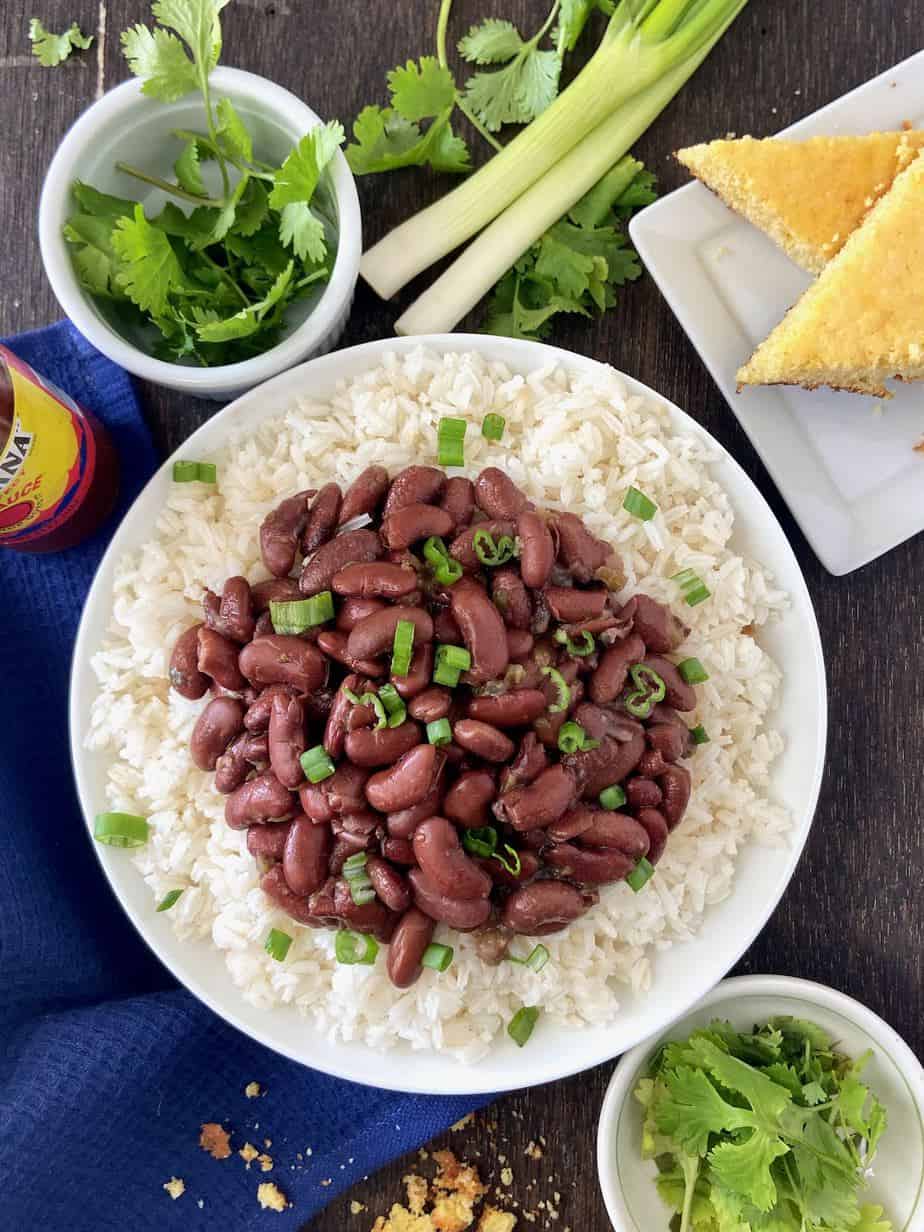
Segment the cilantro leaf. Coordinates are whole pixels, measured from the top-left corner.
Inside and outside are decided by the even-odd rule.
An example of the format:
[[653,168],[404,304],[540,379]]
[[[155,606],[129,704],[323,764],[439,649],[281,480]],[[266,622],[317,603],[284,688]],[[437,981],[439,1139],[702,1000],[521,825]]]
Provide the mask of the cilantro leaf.
[[182,269],[166,234],[149,223],[139,203],[134,209],[134,218],[119,218],[112,236],[112,244],[115,251],[125,264],[125,269],[116,275],[117,283],[138,307],[156,316],[163,315],[167,311],[169,292],[184,281]]
[[789,1146],[777,1136],[769,1134],[761,1129],[754,1129],[748,1138],[741,1142],[723,1142],[714,1147],[709,1155],[709,1163],[712,1171],[732,1192],[746,1197],[761,1211],[771,1211],[776,1201],[777,1192],[771,1171],[773,1161],[789,1152]]
[[189,216],[172,202],[167,202],[159,215],[149,220],[151,224],[169,235],[186,241],[192,249],[198,251],[206,246],[213,227],[214,210],[204,207],[197,207]]
[[449,69],[441,66],[435,57],[424,56],[416,63],[410,59],[404,67],[398,67],[388,72],[387,79],[393,109],[405,119],[413,122],[437,116],[455,103],[455,84]]
[[688,1152],[695,1155],[705,1155],[708,1149],[709,1137],[725,1131],[737,1130],[753,1125],[753,1116],[749,1111],[731,1106],[718,1092],[707,1074],[701,1069],[683,1067],[665,1074],[667,1092],[655,1111],[656,1124],[661,1132],[675,1139]]
[[324,169],[329,163],[344,140],[344,129],[337,120],[318,126],[305,135],[289,155],[276,175],[274,186],[269,199],[270,207],[279,210],[290,204],[310,202]]
[[311,211],[310,206],[304,202],[294,202],[284,206],[281,212],[281,219],[279,231],[281,242],[287,246],[291,246],[301,260],[308,258],[315,262],[321,262],[326,254],[326,243],[324,225]]
[[179,157],[174,164],[174,170],[178,184],[188,192],[205,198],[208,194],[202,177],[199,159],[198,145],[197,141],[190,141],[185,146]]
[[32,18],[29,25],[29,38],[32,45],[32,53],[44,67],[54,67],[65,61],[74,49],[88,49],[94,41],[93,36],[84,36],[76,22],[61,34],[54,34],[47,30],[39,18]]
[[523,41],[516,27],[509,21],[490,18],[482,22],[480,26],[473,26],[465,37],[458,42],[458,50],[463,57],[470,62],[480,65],[503,63],[515,56],[522,49]]
[[469,153],[464,141],[453,133],[449,122],[449,111],[434,119],[424,134],[418,124],[408,120],[389,107],[366,106],[353,123],[353,141],[344,152],[351,169],[357,175],[377,173],[414,165],[429,165],[439,171],[464,173],[470,170]]
[[274,283],[272,288],[264,299],[243,309],[227,319],[206,322],[197,326],[197,334],[203,342],[217,343],[247,337],[257,332],[268,315],[280,302],[285,295],[291,282],[295,263],[290,262]]
[[551,103],[557,94],[561,62],[556,52],[538,50],[534,43],[524,43],[506,66],[495,71],[475,73],[466,83],[463,95],[466,104],[489,131],[496,131],[508,123],[528,124]]
[[233,229],[237,235],[250,236],[257,232],[267,217],[269,209],[267,191],[259,179],[250,179],[238,205]]
[[195,68],[186,53],[180,40],[166,30],[149,28],[140,23],[122,32],[121,44],[130,69],[137,76],[143,79],[142,93],[165,102],[174,102],[198,88],[198,79]]
[[219,123],[217,133],[222,144],[232,157],[250,163],[253,159],[253,148],[251,135],[229,98],[223,97],[216,103],[216,111]]
[[81,181],[75,181],[71,187],[71,193],[78,204],[82,213],[106,220],[113,224],[120,218],[133,215],[136,202],[104,193]]
[[219,14],[230,0],[154,0],[152,11],[159,24],[173,29],[187,45],[201,74],[207,75],[217,64],[221,53],[222,41]]

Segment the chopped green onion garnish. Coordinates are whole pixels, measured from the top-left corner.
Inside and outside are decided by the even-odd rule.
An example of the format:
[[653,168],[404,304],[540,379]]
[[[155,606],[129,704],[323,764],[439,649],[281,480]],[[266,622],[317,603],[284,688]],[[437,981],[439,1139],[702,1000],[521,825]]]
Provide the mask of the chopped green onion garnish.
[[600,803],[603,808],[611,811],[619,808],[626,803],[627,798],[624,789],[617,785],[612,785],[600,793],[598,798]]
[[264,948],[276,961],[281,962],[285,960],[293,939],[290,935],[281,930],[271,929],[266,939]]
[[398,676],[406,676],[409,671],[413,651],[415,632],[415,625],[411,621],[399,620],[395,629],[391,667],[391,674]]
[[694,745],[701,745],[710,742],[710,738],[706,730],[703,725],[698,725],[689,732]]
[[489,440],[501,440],[505,429],[505,417],[495,413],[490,413],[485,416],[482,425],[482,433],[483,437]]
[[274,631],[278,634],[300,634],[308,629],[333,619],[335,614],[332,593],[328,590],[306,599],[291,601],[270,601],[270,613]]
[[375,892],[368,874],[366,866],[366,852],[358,852],[344,861],[342,873],[348,884],[353,902],[357,905],[364,905],[372,901],[375,897]]
[[496,829],[490,826],[469,829],[464,832],[462,842],[464,849],[470,853],[481,857],[488,858],[494,854],[497,844],[498,837]]
[[666,692],[665,682],[658,673],[643,664],[635,664],[630,669],[630,675],[636,687],[624,700],[625,709],[636,718],[644,719],[650,716],[655,705],[664,699]]
[[438,461],[440,466],[464,466],[464,438],[468,423],[464,419],[445,417],[440,420],[438,428]]
[[317,783],[333,775],[336,769],[333,762],[322,745],[317,745],[302,754],[299,760],[306,777],[311,783]]
[[599,741],[588,739],[587,734],[581,725],[573,721],[568,721],[562,725],[558,735],[558,747],[561,752],[569,754],[581,751],[588,751],[599,747]]
[[373,730],[380,730],[384,728],[388,725],[388,716],[384,704],[377,695],[370,692],[362,695],[360,699],[360,704],[364,706],[371,704],[376,716],[376,721]]
[[709,675],[698,658],[692,657],[682,661],[678,666],[678,670],[686,683],[693,685],[705,682],[709,679]]
[[549,677],[557,691],[557,700],[548,707],[548,713],[553,714],[565,712],[570,704],[571,696],[570,687],[560,672],[556,668],[547,666],[541,669],[541,673]]
[[458,669],[453,669],[443,662],[437,659],[432,679],[434,683],[453,688],[459,685],[461,673]]
[[344,930],[337,933],[335,941],[335,956],[340,963],[347,965],[374,965],[379,948],[377,942],[370,936],[350,930]]
[[539,1008],[523,1006],[514,1016],[507,1028],[507,1032],[519,1047],[523,1047],[528,1041],[532,1034],[539,1016]]
[[140,816],[117,812],[107,812],[96,816],[94,822],[94,837],[97,841],[116,847],[131,848],[143,845],[147,842],[149,835],[149,826],[147,820]]
[[657,505],[638,489],[633,486],[628,489],[622,507],[630,514],[643,521],[651,520],[657,511]]
[[469,669],[471,665],[471,654],[466,648],[452,645],[439,645],[436,651],[433,681],[452,688],[458,685],[461,672]]
[[638,893],[650,879],[653,875],[655,871],[654,866],[643,856],[625,879],[634,892]]
[[421,965],[435,970],[439,972],[445,972],[452,963],[454,952],[452,947],[437,943],[430,943],[421,957]]
[[514,539],[507,535],[501,536],[496,543],[490,532],[479,528],[473,535],[473,549],[480,562],[489,567],[496,567],[506,563],[515,556],[516,547]]
[[406,720],[407,712],[405,704],[392,683],[387,683],[379,687],[378,696],[384,706],[387,716],[387,725],[392,728],[400,726]]
[[595,642],[592,634],[585,630],[581,631],[579,635],[580,640],[576,641],[572,639],[565,629],[559,628],[554,635],[554,640],[565,646],[567,653],[574,657],[587,657],[595,651]]
[[545,946],[541,944],[537,944],[525,961],[525,965],[537,973],[546,965],[549,960],[550,956],[549,952]]
[[341,691],[346,698],[354,705],[359,705],[362,703],[359,695],[342,685]]
[[496,859],[503,868],[514,877],[519,876],[522,867],[520,858],[518,853],[511,845],[504,843],[503,850],[508,853],[509,858],[505,858],[499,851],[495,850],[492,858]]
[[431,745],[439,746],[451,743],[452,739],[452,730],[450,722],[446,717],[430,722],[426,725],[426,729],[428,741]]
[[167,893],[157,906],[156,911],[161,912],[170,910],[175,904],[183,893],[183,889],[173,889]]
[[711,593],[694,570],[687,568],[670,577],[678,583],[683,593],[685,601],[689,606],[694,606],[710,597]]
[[367,857],[365,852],[359,852],[347,858],[344,862],[342,868],[343,875],[348,879],[353,876],[361,875],[365,869]]
[[450,556],[442,539],[434,536],[427,539],[424,546],[424,556],[433,568],[436,581],[443,585],[448,586],[453,584],[461,578],[463,570],[461,564]]
[[173,464],[172,478],[174,482],[199,482],[213,484],[217,482],[217,466],[213,463],[190,461],[178,461]]

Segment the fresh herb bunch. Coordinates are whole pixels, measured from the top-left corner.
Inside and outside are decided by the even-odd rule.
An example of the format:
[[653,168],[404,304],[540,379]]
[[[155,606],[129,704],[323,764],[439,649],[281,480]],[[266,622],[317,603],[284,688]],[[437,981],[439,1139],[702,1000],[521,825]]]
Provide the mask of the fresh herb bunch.
[[665,1044],[634,1093],[645,1109],[642,1156],[658,1161],[658,1190],[669,1207],[680,1214],[679,1232],[892,1232],[881,1207],[860,1202],[860,1192],[886,1126],[886,1110],[860,1079],[871,1052],[853,1060],[835,1050],[829,1034],[811,1022],[779,1017],[745,1034],[718,1020],[683,1041]]
[[[157,357],[209,366],[239,362],[265,351],[279,340],[288,307],[328,279],[337,232],[316,192],[324,172],[345,137],[339,122],[321,125],[303,137],[278,168],[257,159],[250,133],[229,98],[212,99],[209,78],[221,54],[222,40],[219,14],[229,0],[155,0],[151,8],[158,24],[151,29],[139,23],[122,34],[122,47],[132,72],[143,80],[143,93],[169,103],[197,90],[205,103],[206,132],[175,131],[179,150],[173,182],[120,162],[117,169],[185,203],[186,211],[170,200],[150,219],[139,202],[107,195],[77,181],[72,188],[77,208],[63,229],[82,287],[95,297],[116,325],[130,332],[153,325],[160,336],[151,348]],[[210,193],[203,176],[204,163],[214,163],[221,181],[220,192]]]

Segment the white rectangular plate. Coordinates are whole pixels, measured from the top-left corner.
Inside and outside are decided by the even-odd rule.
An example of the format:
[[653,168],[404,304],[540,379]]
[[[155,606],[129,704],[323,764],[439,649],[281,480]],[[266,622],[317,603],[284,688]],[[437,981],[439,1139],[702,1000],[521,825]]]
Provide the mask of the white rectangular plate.
[[[729,210],[698,181],[673,192],[637,215],[629,226],[634,245],[761,458],[821,561],[830,572],[840,576],[864,565],[924,529],[924,454],[913,450],[924,434],[924,385],[894,386],[895,398],[887,402],[823,390],[810,392],[788,387],[755,387],[736,393],[735,372],[809,284],[810,276],[796,266],[761,232]],[[786,135],[804,137],[900,129],[905,120],[924,127],[924,51],[919,53],[785,130]]]

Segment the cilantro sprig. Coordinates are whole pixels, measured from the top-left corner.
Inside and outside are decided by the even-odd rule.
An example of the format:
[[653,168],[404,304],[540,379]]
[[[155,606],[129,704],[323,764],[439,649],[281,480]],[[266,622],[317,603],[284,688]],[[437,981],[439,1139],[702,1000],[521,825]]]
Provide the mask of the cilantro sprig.
[[75,49],[87,50],[94,41],[93,36],[84,36],[76,22],[60,34],[55,34],[47,30],[41,20],[35,17],[30,20],[28,32],[33,54],[43,67],[54,67],[64,62]]
[[116,164],[121,173],[160,190],[169,198],[158,214],[149,216],[140,202],[105,194],[80,181],[71,186],[75,208],[64,229],[80,283],[118,329],[162,358],[208,366],[238,362],[267,350],[280,339],[289,307],[328,279],[337,238],[325,173],[344,139],[343,127],[335,120],[306,133],[278,168],[260,160],[245,120],[228,97],[212,98],[210,76],[223,50],[220,12],[230,0],[153,0],[154,26],[136,25],[122,33],[123,52],[145,95],[169,103],[197,91],[204,102],[205,132],[174,130],[177,148],[172,181],[127,163]]
[[779,1017],[747,1034],[719,1021],[663,1048],[634,1094],[645,1109],[642,1155],[658,1162],[657,1190],[670,1208],[680,1214],[679,1232],[755,1232],[760,1228],[779,1232],[890,1232],[892,1226],[879,1207],[860,1200],[866,1177],[887,1124],[885,1109],[861,1078],[871,1053],[854,1060],[835,1050],[831,1039],[817,1024]]

